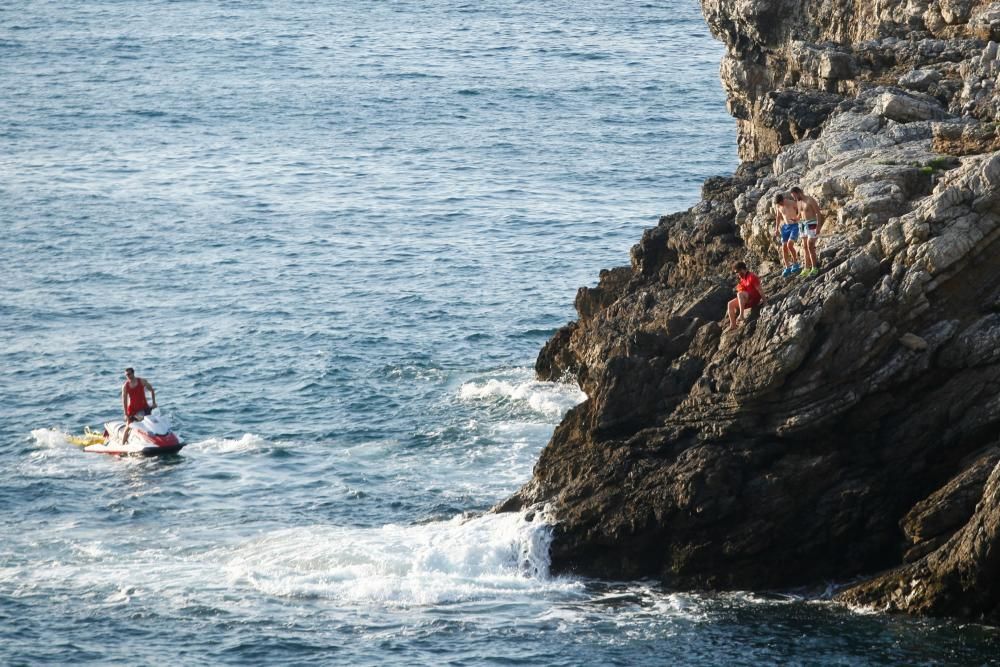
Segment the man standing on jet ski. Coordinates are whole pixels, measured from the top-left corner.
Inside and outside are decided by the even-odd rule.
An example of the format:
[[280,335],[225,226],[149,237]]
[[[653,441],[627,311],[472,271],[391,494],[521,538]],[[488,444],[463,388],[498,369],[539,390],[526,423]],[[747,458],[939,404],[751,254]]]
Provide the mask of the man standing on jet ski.
[[[135,376],[134,369],[130,367],[125,369],[126,380],[123,384],[121,392],[123,410],[125,418],[126,430],[123,440],[127,441],[131,423],[138,421],[150,413],[156,407],[155,390],[146,379]],[[151,405],[147,402],[145,392],[147,388],[150,392],[152,401]]]

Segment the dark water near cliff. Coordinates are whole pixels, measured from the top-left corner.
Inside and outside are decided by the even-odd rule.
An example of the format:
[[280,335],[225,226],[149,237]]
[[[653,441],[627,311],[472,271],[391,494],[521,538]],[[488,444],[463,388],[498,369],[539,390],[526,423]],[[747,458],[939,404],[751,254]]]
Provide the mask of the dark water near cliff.
[[[694,203],[702,178],[734,168],[734,132],[716,75],[721,48],[709,38],[695,2],[235,2],[188,1],[8,2],[0,6],[0,364],[0,662],[136,664],[533,664],[986,663],[996,654],[997,634],[974,626],[859,616],[817,601],[744,595],[676,595],[645,582],[622,584],[549,576],[546,525],[514,516],[476,516],[522,484],[561,414],[582,397],[573,386],[533,382],[530,368],[538,348],[571,317],[575,288],[595,281],[599,268],[627,263],[627,250],[659,215]],[[82,454],[62,435],[116,416],[121,368],[130,364],[149,379],[190,445],[173,460],[121,460]]]

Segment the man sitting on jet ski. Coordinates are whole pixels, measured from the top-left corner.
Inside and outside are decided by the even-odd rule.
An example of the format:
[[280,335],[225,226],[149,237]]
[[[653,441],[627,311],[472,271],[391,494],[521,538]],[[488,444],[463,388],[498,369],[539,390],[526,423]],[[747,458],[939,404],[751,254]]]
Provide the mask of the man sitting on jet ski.
[[[125,368],[126,380],[123,384],[121,391],[122,403],[126,427],[125,434],[123,440],[127,442],[130,425],[135,421],[140,421],[156,407],[155,390],[147,380],[136,376],[133,367]],[[152,404],[148,404],[145,393],[146,388],[150,391]]]

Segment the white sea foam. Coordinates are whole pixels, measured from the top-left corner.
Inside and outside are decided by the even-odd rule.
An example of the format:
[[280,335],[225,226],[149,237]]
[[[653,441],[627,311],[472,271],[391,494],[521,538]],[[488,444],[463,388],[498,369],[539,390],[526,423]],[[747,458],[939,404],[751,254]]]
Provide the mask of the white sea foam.
[[[214,595],[223,589],[232,592],[247,586],[268,596],[291,598],[325,598],[347,606],[411,607],[454,602],[582,591],[582,583],[549,576],[550,524],[540,511],[529,521],[521,514],[489,515],[416,525],[386,525],[379,528],[336,527],[319,525],[281,530],[233,545],[211,547],[203,551],[176,551],[164,544],[141,548],[148,539],[109,544],[97,540],[73,545],[71,553],[40,567],[23,562],[20,567],[0,567],[0,587],[16,584],[27,593],[73,586],[88,592],[101,591],[99,598],[108,604],[121,604],[140,599],[155,599],[181,606],[191,603],[193,591],[204,591],[203,603],[222,604]],[[228,582],[219,581],[220,562]]]
[[31,436],[39,447],[50,449],[61,449],[71,444],[68,439],[70,435],[57,429],[45,428],[40,429],[31,430]]
[[131,587],[126,586],[124,587],[120,587],[105,598],[104,601],[110,604],[126,604],[130,602],[135,592],[135,589]]
[[470,519],[456,517],[448,521],[409,526],[387,525],[379,529],[316,526],[275,532],[240,547],[230,557],[225,569],[233,583],[244,582],[269,595],[331,598],[345,604],[372,604],[407,607],[495,597],[553,589],[575,591],[579,583],[549,577],[550,526],[540,512],[530,521],[517,514],[487,515]]
[[68,441],[69,434],[56,429],[44,428],[31,431],[31,436],[37,447],[16,465],[20,475],[33,478],[46,477],[63,477],[69,474],[75,468],[75,461],[79,448]]
[[656,615],[686,620],[692,622],[708,622],[710,618],[706,610],[709,606],[705,599],[694,594],[674,593],[666,594],[655,589],[645,588],[644,593],[652,601],[648,612]]
[[549,418],[558,419],[567,411],[585,399],[586,395],[575,385],[567,383],[541,382],[530,378],[530,371],[518,371],[518,377],[508,378],[491,378],[483,382],[468,382],[462,385],[459,391],[459,398],[466,401],[475,400],[505,399],[524,404],[533,410]]
[[190,451],[202,451],[216,453],[233,453],[250,451],[262,449],[268,445],[268,441],[258,435],[250,433],[246,433],[238,439],[212,438],[202,441],[190,444],[186,447]]
[[458,391],[458,400],[478,404],[479,418],[470,423],[470,437],[459,465],[447,465],[451,478],[448,482],[450,487],[474,495],[476,489],[498,497],[507,494],[529,478],[540,449],[551,436],[553,426],[571,408],[587,397],[573,384],[535,381],[531,369],[522,368],[493,372],[489,376],[465,382]]

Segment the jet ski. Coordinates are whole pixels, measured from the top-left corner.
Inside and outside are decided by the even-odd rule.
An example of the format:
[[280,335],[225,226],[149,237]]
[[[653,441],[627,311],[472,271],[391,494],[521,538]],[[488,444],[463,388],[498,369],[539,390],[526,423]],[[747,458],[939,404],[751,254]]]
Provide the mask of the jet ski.
[[[104,423],[103,441],[84,446],[85,452],[125,455],[133,455],[152,456],[176,453],[185,446],[171,427],[169,419],[163,415],[148,415],[141,420],[132,422],[127,441],[124,440],[126,428],[125,421],[112,421]],[[91,434],[91,441],[96,440]]]

